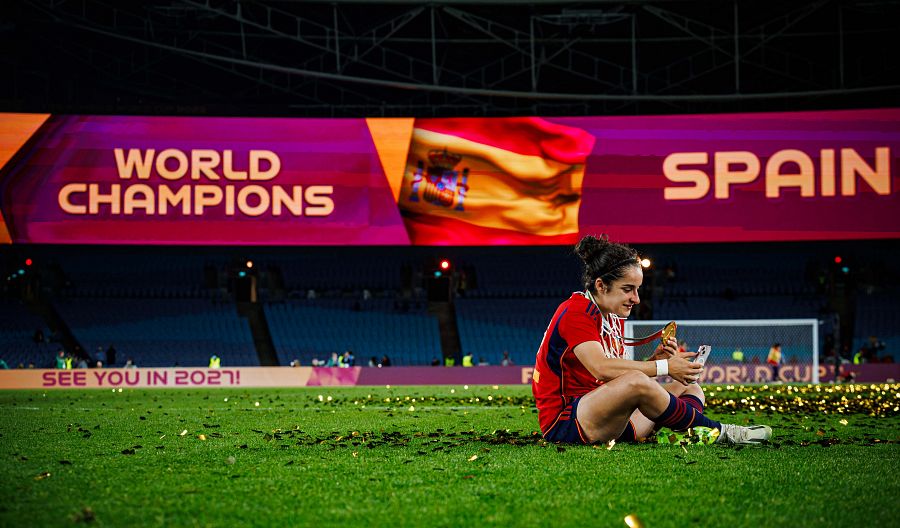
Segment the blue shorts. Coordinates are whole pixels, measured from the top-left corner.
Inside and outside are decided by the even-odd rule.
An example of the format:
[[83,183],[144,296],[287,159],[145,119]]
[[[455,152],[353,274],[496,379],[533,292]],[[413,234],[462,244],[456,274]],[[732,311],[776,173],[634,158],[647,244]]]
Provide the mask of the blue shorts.
[[[543,435],[544,439],[553,442],[576,444],[587,444],[591,443],[587,439],[577,419],[577,407],[582,397],[578,397],[562,410],[549,430]],[[618,442],[636,442],[636,436],[634,427],[631,421],[629,420],[624,431],[616,440]]]

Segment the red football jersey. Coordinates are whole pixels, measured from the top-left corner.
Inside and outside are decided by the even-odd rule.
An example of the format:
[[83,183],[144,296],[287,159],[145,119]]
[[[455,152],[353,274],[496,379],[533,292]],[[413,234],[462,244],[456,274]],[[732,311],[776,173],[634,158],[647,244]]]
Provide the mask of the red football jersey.
[[593,377],[573,352],[575,346],[588,341],[597,341],[606,347],[608,357],[623,358],[625,353],[623,337],[624,333],[624,319],[612,314],[603,316],[594,302],[582,292],[576,292],[558,307],[545,333],[536,358],[532,386],[539,414],[540,430],[545,433],[554,424],[559,413],[574,399],[595,389],[604,383]]

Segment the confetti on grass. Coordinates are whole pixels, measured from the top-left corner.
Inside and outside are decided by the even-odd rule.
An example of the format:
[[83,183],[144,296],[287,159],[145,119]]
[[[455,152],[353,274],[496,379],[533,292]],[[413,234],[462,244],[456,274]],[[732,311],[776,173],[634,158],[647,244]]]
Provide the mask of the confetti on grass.
[[78,523],[78,522],[91,523],[96,520],[96,515],[90,507],[84,507],[81,511],[73,515],[72,516],[72,521]]
[[630,514],[624,518],[625,524],[630,528],[644,528],[644,524],[642,520],[638,516],[634,514]]

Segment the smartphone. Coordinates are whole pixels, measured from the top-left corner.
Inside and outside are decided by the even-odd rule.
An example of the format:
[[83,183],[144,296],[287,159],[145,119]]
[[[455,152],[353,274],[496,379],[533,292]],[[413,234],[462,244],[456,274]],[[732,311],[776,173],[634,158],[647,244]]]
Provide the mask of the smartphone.
[[701,365],[705,365],[705,363],[711,351],[711,345],[700,345],[698,349],[698,354],[693,360],[693,362]]

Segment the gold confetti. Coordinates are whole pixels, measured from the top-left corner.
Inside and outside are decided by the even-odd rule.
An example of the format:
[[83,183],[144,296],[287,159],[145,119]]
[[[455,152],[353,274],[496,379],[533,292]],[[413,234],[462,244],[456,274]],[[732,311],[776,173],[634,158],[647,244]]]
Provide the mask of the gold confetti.
[[359,457],[358,456],[358,452],[352,452],[352,456],[355,458]]
[[470,462],[472,462],[478,459],[478,457],[477,455],[473,455],[467,460]]
[[634,514],[628,514],[624,519],[625,524],[630,528],[644,528],[644,524],[642,520],[638,516]]
[[848,425],[848,421],[845,419],[843,419],[838,422],[843,425]]
[[[900,397],[900,384],[894,383],[885,384],[867,384],[807,385],[788,386],[777,389],[776,394],[771,394],[771,389],[764,386],[727,386],[725,395],[720,390],[707,396],[707,405],[725,411],[735,411],[752,407],[770,412],[776,412],[786,414],[864,414],[874,417],[887,417],[896,416],[900,409],[894,402]],[[769,400],[768,404],[760,407],[755,405],[762,399]]]
[[36,481],[45,479],[51,476],[51,472],[43,472],[33,478],[35,479]]
[[412,412],[415,411],[415,407],[411,405],[408,410],[408,411]]
[[198,434],[198,439],[202,441],[205,441],[206,439],[206,435],[202,434],[200,434],[199,436]]
[[179,436],[184,436],[189,432],[186,429],[184,430],[180,433],[179,432]]
[[612,450],[616,443],[614,438],[607,443],[607,450]]

